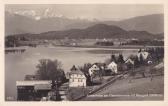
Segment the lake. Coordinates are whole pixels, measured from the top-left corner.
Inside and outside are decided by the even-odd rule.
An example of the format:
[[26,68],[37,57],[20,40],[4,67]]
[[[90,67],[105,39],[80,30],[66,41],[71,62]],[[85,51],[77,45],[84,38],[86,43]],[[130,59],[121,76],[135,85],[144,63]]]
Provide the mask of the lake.
[[36,64],[37,66],[39,60],[42,59],[50,59],[54,60],[55,59],[59,60],[62,64],[62,68],[63,68],[65,72],[68,72],[73,65],[80,66],[81,66],[85,63],[92,63],[99,62],[103,62],[110,57],[112,53],[115,54],[122,53],[124,57],[125,58],[131,54],[133,54],[137,53],[138,49],[122,49],[102,48],[90,48],[70,47],[45,47],[29,48],[27,47],[25,52],[23,53],[13,53],[5,54],[5,98],[10,97],[14,97],[15,101],[16,99],[16,92],[17,94],[16,87],[16,81],[20,80],[24,80],[24,76],[27,74],[34,74],[37,69],[36,68]]

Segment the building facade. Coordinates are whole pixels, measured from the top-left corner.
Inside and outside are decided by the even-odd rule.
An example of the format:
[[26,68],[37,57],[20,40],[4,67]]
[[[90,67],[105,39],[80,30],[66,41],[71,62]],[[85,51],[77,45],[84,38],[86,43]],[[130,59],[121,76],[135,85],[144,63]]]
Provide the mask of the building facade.
[[107,69],[111,70],[112,72],[116,74],[117,72],[118,74],[118,70],[117,65],[116,63],[112,61],[107,67]]
[[101,69],[97,64],[93,64],[92,67],[90,67],[88,71],[89,71],[89,75],[92,76],[94,75],[92,74],[98,73]]
[[18,81],[16,82],[17,92],[17,100],[20,101],[37,101],[41,100],[42,97],[47,97],[48,93],[51,89],[51,81]]
[[76,68],[71,69],[71,72],[69,74],[69,87],[86,87],[86,78],[84,74],[78,69]]

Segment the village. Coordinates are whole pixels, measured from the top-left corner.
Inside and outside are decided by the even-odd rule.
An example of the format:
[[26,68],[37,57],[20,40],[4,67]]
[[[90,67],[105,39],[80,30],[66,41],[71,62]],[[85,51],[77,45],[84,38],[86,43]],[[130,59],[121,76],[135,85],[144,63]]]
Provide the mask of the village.
[[[40,61],[41,65],[37,65],[42,69],[38,71],[38,74],[32,75],[27,75],[25,76],[25,80],[21,81],[16,81],[17,93],[17,100],[20,101],[68,101],[87,100],[91,100],[89,99],[85,99],[93,95],[98,93],[96,92],[101,92],[105,89],[109,96],[110,94],[108,91],[107,87],[113,85],[114,82],[119,80],[123,80],[129,79],[127,83],[133,83],[137,76],[139,79],[148,78],[150,79],[150,83],[158,76],[163,76],[164,74],[164,60],[163,62],[164,56],[164,49],[161,47],[156,47],[154,48],[144,48],[142,49],[140,48],[136,55],[131,55],[129,56],[125,59],[122,54],[112,54],[110,58],[109,56],[109,61],[107,61],[103,63],[87,63],[82,66],[77,66],[74,64],[70,70],[66,73],[62,70],[58,68],[53,68],[55,67],[50,64],[53,64],[51,60]],[[54,71],[58,70],[58,75],[54,75]],[[116,92],[111,92],[111,94],[112,94]],[[52,76],[47,76],[47,75],[51,75]],[[55,61],[58,63],[60,62]]]
[[112,101],[164,101],[165,63],[165,43],[164,18],[165,16],[164,5],[158,4],[92,4],[17,4],[5,4],[3,9],[4,17],[4,42],[2,42],[4,61],[4,78],[5,82],[4,86],[4,101],[17,101],[21,102],[30,101]]

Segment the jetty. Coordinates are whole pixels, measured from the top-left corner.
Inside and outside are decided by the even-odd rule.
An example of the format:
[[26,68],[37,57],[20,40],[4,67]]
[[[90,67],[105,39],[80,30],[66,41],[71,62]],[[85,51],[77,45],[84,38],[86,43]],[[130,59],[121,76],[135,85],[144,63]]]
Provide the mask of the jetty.
[[5,48],[5,54],[12,53],[22,53],[26,51],[26,49],[24,48],[17,48],[13,47],[15,48]]

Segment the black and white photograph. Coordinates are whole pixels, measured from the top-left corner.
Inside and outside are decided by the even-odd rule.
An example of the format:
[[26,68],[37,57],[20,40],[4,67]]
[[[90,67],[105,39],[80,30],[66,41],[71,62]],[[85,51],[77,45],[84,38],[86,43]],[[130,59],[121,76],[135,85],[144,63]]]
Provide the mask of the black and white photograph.
[[21,102],[30,101],[57,102],[64,101],[146,101],[164,101],[164,75],[164,53],[165,55],[164,38],[164,4],[98,4],[93,4],[4,4],[4,11],[4,77],[4,100]]

